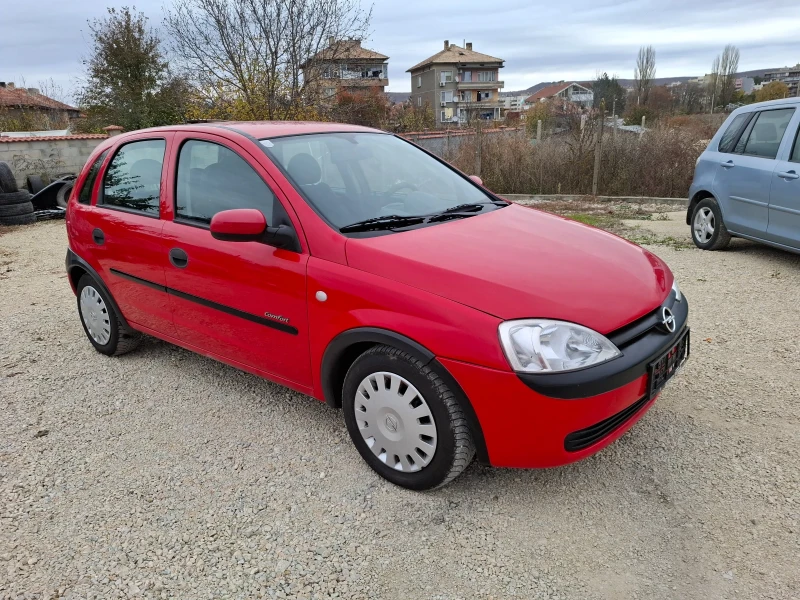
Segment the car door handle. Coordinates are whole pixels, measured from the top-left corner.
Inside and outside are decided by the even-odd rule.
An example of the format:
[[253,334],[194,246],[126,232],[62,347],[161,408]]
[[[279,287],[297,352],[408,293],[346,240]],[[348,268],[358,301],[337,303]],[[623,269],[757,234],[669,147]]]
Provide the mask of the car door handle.
[[793,170],[786,172],[778,172],[777,175],[778,177],[789,180],[796,179],[800,178],[800,175],[799,175]]
[[178,268],[185,268],[188,264],[188,257],[187,253],[183,250],[179,248],[174,248],[169,251],[169,259],[172,265]]
[[720,163],[722,167],[727,169],[732,168],[735,166],[735,165],[732,160],[728,160],[728,161]]
[[103,245],[105,241],[104,233],[100,228],[95,228],[92,232],[92,237],[96,245]]

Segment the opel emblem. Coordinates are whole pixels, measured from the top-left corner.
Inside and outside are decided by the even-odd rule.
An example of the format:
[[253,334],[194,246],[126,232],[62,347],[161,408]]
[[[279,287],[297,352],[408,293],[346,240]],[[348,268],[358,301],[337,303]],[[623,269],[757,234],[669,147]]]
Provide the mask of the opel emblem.
[[388,415],[385,420],[385,423],[388,430],[392,432],[396,432],[398,425],[397,421],[392,415]]
[[670,333],[674,332],[676,328],[676,323],[675,318],[671,310],[667,307],[663,307],[662,312],[662,324],[666,329]]

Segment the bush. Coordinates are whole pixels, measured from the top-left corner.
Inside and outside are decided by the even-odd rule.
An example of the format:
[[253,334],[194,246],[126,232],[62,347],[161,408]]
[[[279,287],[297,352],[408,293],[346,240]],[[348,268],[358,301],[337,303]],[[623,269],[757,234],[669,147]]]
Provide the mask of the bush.
[[[501,194],[570,194],[583,195],[591,193],[594,166],[595,136],[590,121],[582,132],[552,137],[533,144],[528,134],[521,132],[483,136],[480,155],[480,175],[489,189]],[[605,129],[602,146],[598,191],[601,195],[620,196],[685,197],[693,177],[695,162],[707,143],[710,129],[702,120],[688,125],[670,127],[664,124],[649,130],[643,137],[619,131],[615,141],[609,128]],[[476,173],[477,142],[474,137],[464,141],[445,157],[463,172]]]

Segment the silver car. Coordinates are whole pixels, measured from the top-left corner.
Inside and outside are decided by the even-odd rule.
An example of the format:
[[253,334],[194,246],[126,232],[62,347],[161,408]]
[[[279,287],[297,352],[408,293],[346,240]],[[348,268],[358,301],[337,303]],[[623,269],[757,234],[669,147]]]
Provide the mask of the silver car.
[[697,161],[693,182],[690,189],[686,224],[691,226],[693,242],[701,249],[714,250],[725,248],[732,237],[746,238],[794,252],[800,252],[800,141],[797,136],[800,125],[800,97],[754,104],[736,109],[726,120]]

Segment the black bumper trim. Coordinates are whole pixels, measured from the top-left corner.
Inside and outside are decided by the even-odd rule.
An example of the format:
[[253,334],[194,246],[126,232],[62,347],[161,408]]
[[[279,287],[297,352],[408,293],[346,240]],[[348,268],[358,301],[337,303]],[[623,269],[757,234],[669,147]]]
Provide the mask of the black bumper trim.
[[626,423],[634,416],[648,403],[650,396],[646,395],[634,403],[614,415],[587,428],[570,433],[565,437],[564,444],[564,449],[568,452],[576,452],[585,449],[607,437]]
[[[650,363],[660,356],[678,341],[684,332],[688,318],[688,301],[684,296],[680,302],[674,302],[671,307],[677,326],[674,333],[666,333],[656,328],[651,329],[621,348],[622,355],[606,363],[571,372],[545,374],[517,373],[520,380],[537,393],[556,399],[577,399],[589,397],[608,392],[623,386],[646,374]],[[616,335],[607,336],[613,341]]]

